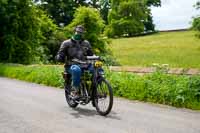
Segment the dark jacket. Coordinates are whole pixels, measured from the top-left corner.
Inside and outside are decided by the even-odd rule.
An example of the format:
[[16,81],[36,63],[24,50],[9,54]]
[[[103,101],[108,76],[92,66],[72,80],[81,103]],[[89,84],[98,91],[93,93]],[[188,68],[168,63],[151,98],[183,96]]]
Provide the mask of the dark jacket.
[[56,60],[60,62],[64,62],[66,67],[67,66],[72,65],[72,64],[71,60],[75,58],[80,59],[78,60],[82,60],[84,61],[86,56],[92,56],[93,54],[92,49],[90,43],[86,40],[76,41],[72,39],[67,39],[69,40],[64,41],[61,45],[56,57]]

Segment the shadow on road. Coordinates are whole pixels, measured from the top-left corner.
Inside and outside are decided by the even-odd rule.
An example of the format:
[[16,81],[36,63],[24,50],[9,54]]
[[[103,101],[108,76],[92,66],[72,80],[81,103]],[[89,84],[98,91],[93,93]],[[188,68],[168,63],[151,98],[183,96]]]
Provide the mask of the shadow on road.
[[74,108],[73,111],[74,112],[69,113],[72,115],[76,118],[81,118],[81,116],[85,116],[89,117],[90,116],[94,116],[98,115],[96,111],[94,110],[84,108],[76,107],[78,108]]
[[[70,113],[72,115],[76,118],[80,118],[84,116],[88,117],[99,116],[100,116],[97,111],[93,109],[90,109],[78,107],[72,110],[74,111]],[[116,112],[112,111],[111,111],[109,115],[108,113],[108,115],[104,117],[102,116],[104,118],[108,119],[112,119],[121,120],[121,119],[117,114]]]

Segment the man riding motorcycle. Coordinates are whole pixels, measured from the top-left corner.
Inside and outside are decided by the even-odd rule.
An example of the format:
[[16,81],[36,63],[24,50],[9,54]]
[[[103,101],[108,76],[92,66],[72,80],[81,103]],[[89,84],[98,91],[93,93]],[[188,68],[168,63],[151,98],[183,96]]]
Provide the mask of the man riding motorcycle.
[[65,72],[70,73],[72,77],[72,92],[75,98],[78,99],[79,97],[79,91],[81,79],[81,75],[84,69],[93,69],[88,67],[91,67],[89,66],[83,67],[83,66],[76,64],[71,60],[76,59],[83,61],[86,60],[86,56],[92,56],[93,54],[92,49],[90,43],[86,40],[83,39],[83,35],[85,31],[84,27],[81,25],[79,25],[75,27],[74,34],[70,39],[63,41],[57,54],[56,59],[57,61],[66,63],[65,64],[64,66],[65,68]]

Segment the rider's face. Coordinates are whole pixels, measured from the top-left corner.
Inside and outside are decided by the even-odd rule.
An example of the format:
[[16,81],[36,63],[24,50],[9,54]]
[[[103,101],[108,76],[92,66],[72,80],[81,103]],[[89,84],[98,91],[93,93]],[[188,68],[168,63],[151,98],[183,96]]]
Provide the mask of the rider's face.
[[74,35],[75,40],[81,40],[83,36],[83,33],[76,31]]

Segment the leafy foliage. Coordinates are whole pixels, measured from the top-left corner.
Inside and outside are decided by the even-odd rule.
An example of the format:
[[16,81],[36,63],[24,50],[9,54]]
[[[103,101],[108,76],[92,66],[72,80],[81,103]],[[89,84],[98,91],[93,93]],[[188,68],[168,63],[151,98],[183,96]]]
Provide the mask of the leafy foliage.
[[59,87],[63,87],[63,80],[61,74],[61,73],[63,70],[63,68],[58,66],[51,66],[35,65],[31,65],[27,66],[18,64],[0,64],[0,75],[3,76],[18,79],[27,81],[36,83],[43,84],[50,86]]
[[143,21],[145,21],[146,17],[147,17],[145,11],[147,10],[144,2],[141,2],[137,0],[128,0],[124,1],[120,0],[113,0],[111,5],[112,9],[109,15],[109,25],[107,28],[106,34],[110,37],[119,36],[132,36],[143,32],[144,30],[144,26]]
[[144,32],[153,32],[155,31],[151,11],[150,7],[153,6],[161,6],[161,1],[159,0],[142,0],[144,1],[136,0],[112,0],[111,3],[111,9],[112,9],[109,14],[108,19],[109,24],[105,33],[110,37],[113,37],[118,36],[116,37],[125,36],[132,36],[140,34]]
[[94,8],[99,10],[100,12],[100,13],[101,16],[107,25],[108,21],[107,19],[110,8],[110,0],[91,0],[88,2],[88,6],[90,6]]
[[[86,38],[91,42],[94,48],[95,53],[100,54],[104,53],[104,56],[108,63],[111,61],[111,54],[107,55],[110,51],[106,49],[106,43],[107,45],[109,40],[102,38],[101,34],[105,27],[108,22],[108,14],[110,10],[111,6],[111,2],[113,2],[113,8],[116,10],[111,10],[111,15],[114,20],[109,27],[107,31],[108,35],[115,36],[127,35],[131,36],[145,31],[154,30],[154,25],[149,21],[152,21],[152,17],[145,14],[146,10],[150,10],[146,7],[148,6],[158,6],[159,0],[145,0],[147,6],[144,6],[140,4],[130,4],[139,1],[137,0],[132,1],[130,0],[123,1],[119,0],[112,1],[108,0],[61,0],[57,1],[47,0],[2,0],[0,3],[1,7],[0,8],[0,62],[10,62],[27,64],[32,63],[48,63],[53,60],[53,59],[61,42],[66,38],[70,36],[70,31],[64,32],[62,26],[70,25],[66,27],[72,27],[71,21],[74,24],[78,22],[72,21],[74,17],[79,16],[74,14],[77,9],[82,6],[86,6],[85,8],[94,7],[93,11],[87,11],[92,15],[88,15],[83,13],[82,16],[86,15],[86,17],[82,17],[85,24],[89,30],[88,34],[86,34]],[[132,13],[134,16],[140,16],[133,19],[126,13]],[[117,5],[118,1],[122,2],[119,6]],[[96,19],[98,23],[95,24]],[[126,12],[126,7],[128,9]],[[102,21],[101,16],[103,19]],[[143,16],[144,14],[145,18]]]
[[151,7],[153,6],[157,7],[161,6],[161,0],[147,0],[146,2],[148,14],[147,16],[147,20],[145,22],[144,20],[145,31],[147,32],[151,32],[155,31],[155,25],[153,23],[153,18],[151,12]]
[[149,14],[147,16],[147,21],[144,21],[143,23],[145,28],[145,32],[154,32],[155,30],[155,25],[153,23],[153,17],[151,13],[150,14],[150,10],[149,9]]
[[[196,36],[200,38],[200,13],[198,16],[193,19],[193,24],[192,22],[193,29],[197,31],[199,33],[195,34],[198,35]],[[198,1],[195,6],[197,10],[200,10],[200,1]]]
[[46,63],[55,63],[55,57],[57,53],[61,43],[67,38],[71,36],[70,35],[67,31],[66,33],[63,28],[56,28],[58,29],[54,31],[51,35],[52,36],[47,37],[46,42],[45,40],[42,44],[45,48],[45,53],[46,57],[48,57],[46,61]]
[[74,14],[77,8],[81,7],[79,6],[91,7],[95,8],[99,10],[102,17],[106,22],[107,20],[107,19],[109,8],[109,0],[89,0],[91,1],[85,0],[61,0],[57,1],[47,0],[34,0],[42,9],[47,11],[48,13],[56,23],[58,25],[62,24],[65,26],[69,24],[73,19]]
[[87,5],[86,0],[61,0],[57,1],[53,0],[34,0],[35,2],[39,2],[38,5],[42,8],[40,9],[46,10],[51,17],[56,23],[58,25],[62,24],[66,25],[70,23],[72,21],[74,12],[75,12],[76,8],[78,8],[80,6],[84,6],[84,5],[86,6]]
[[112,54],[110,50],[108,49],[107,45],[109,44],[109,40],[108,40],[102,36],[101,36],[103,29],[105,25],[103,20],[100,15],[99,11],[94,8],[86,7],[81,7],[76,10],[73,21],[69,25],[65,27],[65,30],[72,34],[73,34],[75,26],[79,25],[83,25],[85,27],[86,31],[86,32],[84,35],[84,39],[88,40],[91,44],[92,47],[95,54],[102,56],[105,61],[106,64],[109,65],[116,65],[117,63],[113,57],[112,59]]
[[51,33],[57,27],[53,23],[43,11],[39,9],[33,4],[31,0],[25,0],[13,1],[3,0],[5,1],[0,1],[1,6],[0,10],[0,20],[1,18],[0,27],[0,61],[2,61],[27,64],[30,63],[34,62],[38,62],[44,59],[45,56],[43,56],[44,52],[44,48],[40,45]]
[[86,7],[81,7],[76,10],[73,21],[65,28],[68,32],[69,31],[72,35],[74,31],[74,28],[78,25],[82,25],[85,27],[86,31],[84,38],[88,40],[91,44],[93,48],[94,52],[98,54],[106,51],[106,42],[101,36],[102,31],[104,27],[104,22],[100,16],[100,15],[97,9]]
[[153,6],[157,6],[155,7],[161,6],[161,0],[146,0],[146,2],[148,7]]
[[183,107],[195,109],[200,109],[200,102],[199,104],[200,98],[200,89],[199,91],[200,85],[200,77],[198,76],[184,76],[170,75],[159,72],[154,73],[149,75],[139,76],[129,73],[110,73],[107,75],[112,84],[114,90],[114,94],[118,96],[123,97],[134,100],[147,101],[149,102],[165,104],[174,106],[179,107]]
[[198,1],[195,6],[197,8],[195,9],[200,9],[200,1]]
[[105,22],[107,25],[108,23],[108,15],[110,8],[110,0],[100,0],[100,12],[101,16]]
[[195,19],[194,17],[193,24],[193,29],[199,32],[196,34],[198,38],[199,37],[200,39],[200,17],[196,17]]

